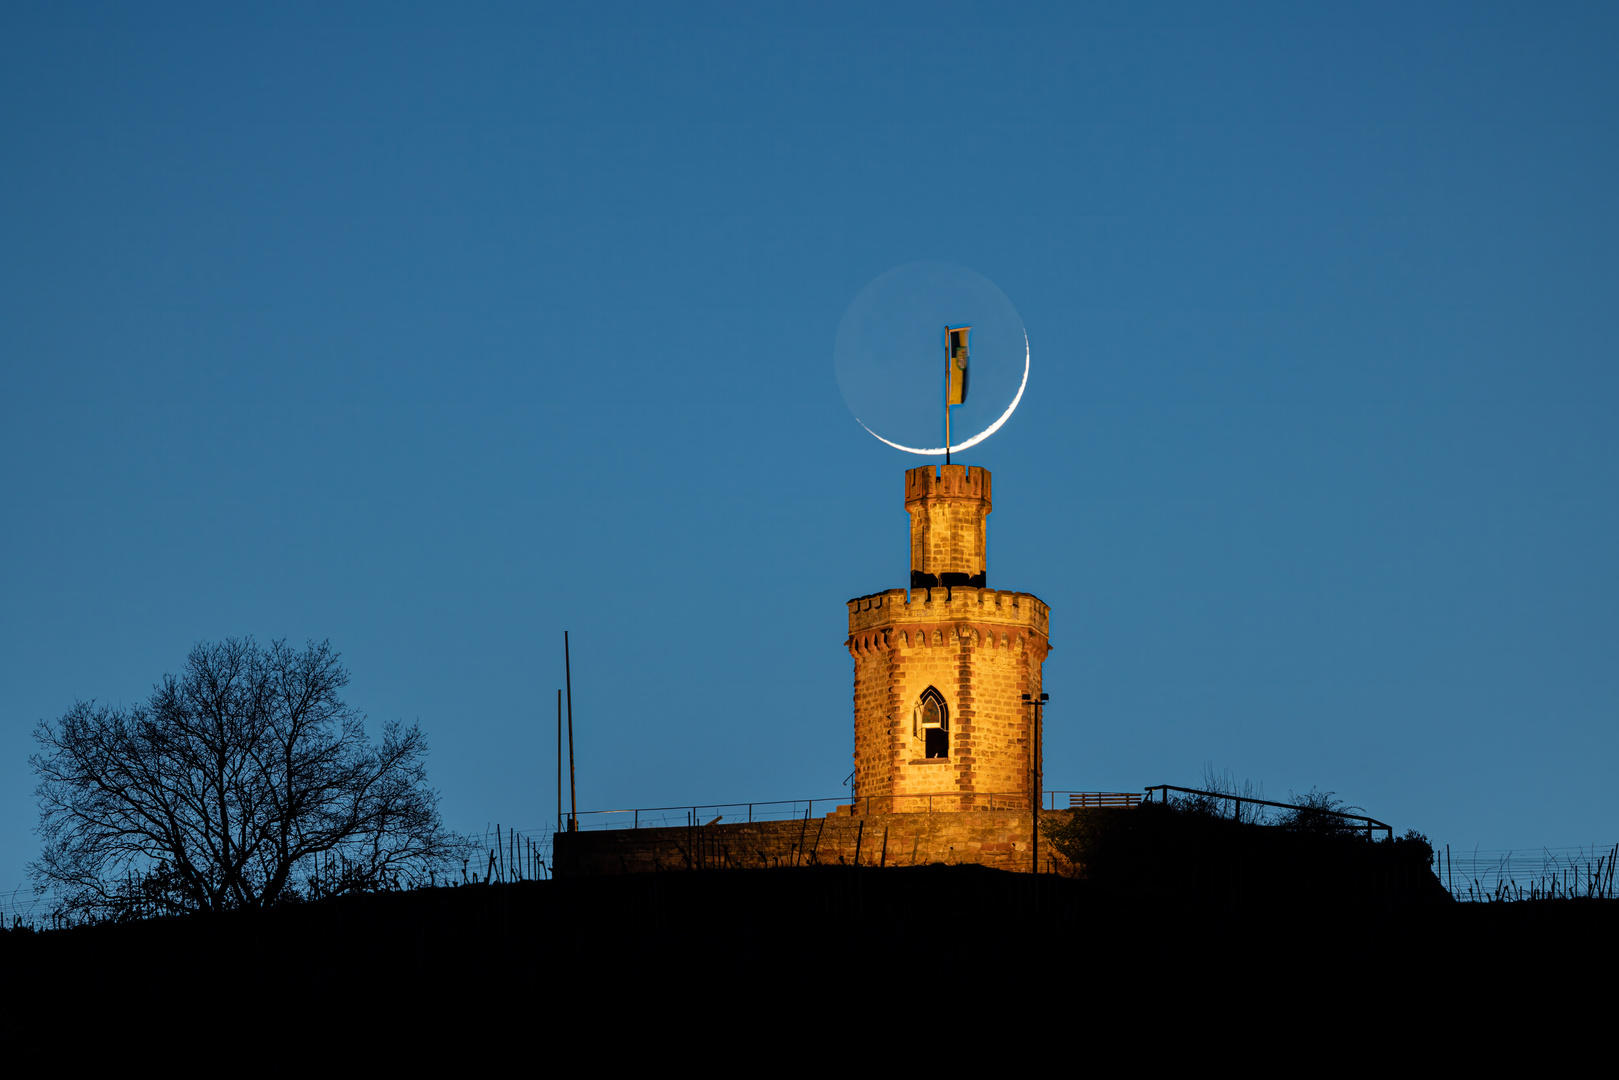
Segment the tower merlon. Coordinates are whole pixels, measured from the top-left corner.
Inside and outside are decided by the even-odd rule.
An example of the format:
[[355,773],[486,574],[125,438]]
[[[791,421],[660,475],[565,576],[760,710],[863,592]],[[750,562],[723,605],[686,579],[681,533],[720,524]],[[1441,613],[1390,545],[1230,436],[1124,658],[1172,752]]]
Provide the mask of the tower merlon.
[[949,621],[986,622],[1027,627],[1045,635],[1049,630],[1049,606],[1032,594],[991,589],[935,587],[913,590],[908,598],[904,589],[893,589],[847,601],[850,634],[874,628],[909,623],[933,623]]
[[908,509],[911,503],[927,499],[969,500],[982,502],[984,515],[992,511],[991,489],[992,477],[988,469],[953,464],[941,466],[930,465],[907,470],[905,482],[905,501]]

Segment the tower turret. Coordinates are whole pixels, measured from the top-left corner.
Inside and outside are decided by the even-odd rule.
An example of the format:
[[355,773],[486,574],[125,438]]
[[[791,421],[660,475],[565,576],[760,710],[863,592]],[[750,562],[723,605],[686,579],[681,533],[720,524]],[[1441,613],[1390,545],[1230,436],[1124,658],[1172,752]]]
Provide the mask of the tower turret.
[[1034,711],[1022,696],[1040,697],[1042,664],[1049,650],[1049,607],[1030,594],[987,589],[986,517],[992,510],[989,470],[950,464],[907,470],[905,493],[911,536],[911,590],[893,589],[849,601],[849,648],[855,663],[855,809],[889,812],[968,810],[1028,805],[1029,793],[1038,789]]
[[906,471],[905,505],[911,520],[911,589],[954,585],[984,588],[987,583],[987,516],[992,510],[990,472],[960,465],[924,466]]

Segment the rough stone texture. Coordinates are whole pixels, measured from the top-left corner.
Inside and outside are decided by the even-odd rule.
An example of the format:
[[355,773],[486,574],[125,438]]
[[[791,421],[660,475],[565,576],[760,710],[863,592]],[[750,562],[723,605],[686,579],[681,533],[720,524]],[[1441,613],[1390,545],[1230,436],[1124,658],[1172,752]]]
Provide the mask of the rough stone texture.
[[[686,828],[625,829],[556,834],[554,872],[560,877],[582,877],[677,870],[818,865],[906,866],[934,864],[975,864],[1025,873],[1031,869],[1030,818],[1027,810],[917,813],[849,813],[848,808],[823,818],[747,823],[724,823]],[[1072,866],[1043,838],[1049,826],[1067,820],[1065,811],[1041,811],[1042,833],[1039,854],[1041,872],[1072,873]]]
[[906,472],[905,506],[911,520],[911,571],[939,575],[946,573],[982,574],[987,572],[986,517],[992,510],[990,472],[959,465],[917,467]]
[[[955,810],[982,810],[992,804],[1029,806],[1033,711],[1021,695],[1039,698],[1044,660],[1049,651],[1049,607],[1031,594],[959,586],[889,590],[849,601],[849,650],[855,662],[855,803],[863,814],[875,798],[884,812],[925,811],[925,795],[957,794]],[[911,516],[913,572],[977,574],[985,570],[984,519],[991,509],[989,471],[953,465],[909,470],[906,475],[906,506]],[[922,694],[931,686],[941,694],[949,710],[949,757],[927,759],[924,734],[914,717]]]

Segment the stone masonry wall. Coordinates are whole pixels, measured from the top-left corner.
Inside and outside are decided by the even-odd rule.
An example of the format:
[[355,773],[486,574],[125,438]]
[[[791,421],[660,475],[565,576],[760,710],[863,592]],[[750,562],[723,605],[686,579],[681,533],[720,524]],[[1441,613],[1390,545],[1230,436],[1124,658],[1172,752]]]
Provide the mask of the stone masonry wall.
[[[908,600],[903,589],[851,600],[849,649],[855,662],[856,796],[918,795],[956,792],[985,796],[994,792],[1002,805],[1029,788],[1031,708],[1020,695],[1041,693],[1041,667],[1050,647],[1045,631],[1050,609],[1033,596],[988,589],[917,589]],[[930,686],[938,690],[949,708],[950,742],[948,758],[926,758],[924,734],[914,727],[913,711],[923,692]],[[988,805],[985,797],[964,800],[963,809]]]
[[[821,865],[903,866],[938,863],[982,865],[1022,872],[1030,870],[1030,817],[1026,810],[851,815],[847,812],[809,820],[714,824],[707,827],[609,830],[556,834],[554,871],[560,878],[699,869]],[[1044,839],[1046,829],[1067,817],[1064,811],[1042,811],[1041,872],[1070,873],[1073,867]]]
[[894,696],[894,682],[889,649],[872,651],[856,663],[854,696],[855,734],[854,768],[856,777],[885,773],[892,756],[891,737],[886,725],[859,722],[858,718],[864,716],[890,716],[898,706]]
[[919,467],[906,472],[905,507],[911,518],[911,571],[929,574],[962,573],[970,576],[987,573],[986,517],[992,510],[990,472],[957,465]]

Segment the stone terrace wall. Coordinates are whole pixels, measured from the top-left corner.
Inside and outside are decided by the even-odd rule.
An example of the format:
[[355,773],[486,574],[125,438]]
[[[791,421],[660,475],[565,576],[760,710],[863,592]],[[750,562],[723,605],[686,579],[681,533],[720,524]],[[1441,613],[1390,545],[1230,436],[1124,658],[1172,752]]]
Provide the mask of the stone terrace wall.
[[[1030,819],[1027,812],[971,811],[962,812],[837,815],[806,820],[750,823],[721,823],[707,827],[610,830],[558,834],[555,839],[555,871],[558,877],[582,877],[710,868],[754,868],[802,865],[856,865],[871,866],[903,866],[933,864],[975,864],[1016,871],[1029,870]],[[1048,826],[1067,819],[1066,811],[1042,811],[1041,871],[1069,873],[1073,867],[1043,839]]]

